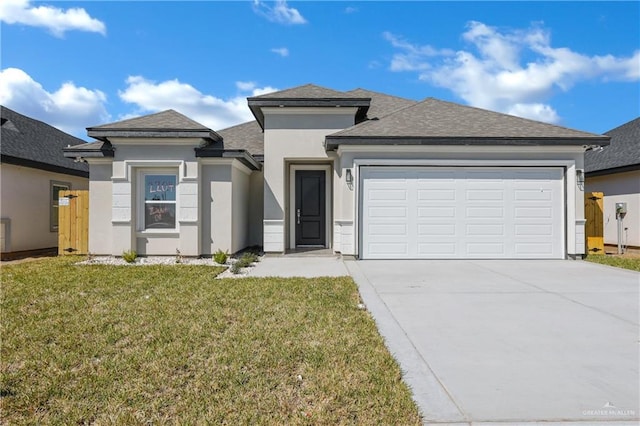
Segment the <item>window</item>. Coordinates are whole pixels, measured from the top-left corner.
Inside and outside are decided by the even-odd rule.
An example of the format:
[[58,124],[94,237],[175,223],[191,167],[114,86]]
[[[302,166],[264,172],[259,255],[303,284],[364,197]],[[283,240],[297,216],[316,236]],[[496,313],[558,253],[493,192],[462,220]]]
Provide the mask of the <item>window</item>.
[[64,191],[70,190],[71,186],[70,183],[60,182],[54,181],[50,181],[50,232],[58,232],[59,204],[59,192]]
[[144,230],[161,229],[176,229],[176,193],[177,175],[173,174],[143,173],[144,195]]

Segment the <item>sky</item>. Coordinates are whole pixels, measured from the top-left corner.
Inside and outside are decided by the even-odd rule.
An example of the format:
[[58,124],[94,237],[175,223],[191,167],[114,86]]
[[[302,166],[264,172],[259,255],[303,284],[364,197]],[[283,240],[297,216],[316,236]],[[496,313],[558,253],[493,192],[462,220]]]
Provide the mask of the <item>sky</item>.
[[245,98],[310,83],[338,90],[367,89],[416,100],[432,97],[600,134],[640,116],[640,2],[500,2],[268,1],[59,1],[1,0],[0,5],[0,104],[89,141],[84,128],[172,108],[215,130],[253,119]]

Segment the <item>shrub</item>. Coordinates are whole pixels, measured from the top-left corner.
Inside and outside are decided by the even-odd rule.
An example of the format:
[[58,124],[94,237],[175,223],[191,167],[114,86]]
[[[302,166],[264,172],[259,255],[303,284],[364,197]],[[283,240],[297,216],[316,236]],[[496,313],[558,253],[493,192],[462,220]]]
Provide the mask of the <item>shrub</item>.
[[241,256],[240,260],[244,262],[248,266],[252,264],[252,263],[259,262],[259,258],[258,255],[252,252],[246,252]]
[[122,258],[128,263],[134,263],[137,257],[137,252],[133,250],[129,250],[131,251],[124,251],[122,255]]
[[214,253],[213,258],[216,263],[221,264],[226,264],[228,257],[228,252],[223,252],[223,251],[219,249]]
[[231,273],[235,274],[239,274],[240,273],[243,266],[242,266],[240,261],[237,261],[232,264],[230,268]]

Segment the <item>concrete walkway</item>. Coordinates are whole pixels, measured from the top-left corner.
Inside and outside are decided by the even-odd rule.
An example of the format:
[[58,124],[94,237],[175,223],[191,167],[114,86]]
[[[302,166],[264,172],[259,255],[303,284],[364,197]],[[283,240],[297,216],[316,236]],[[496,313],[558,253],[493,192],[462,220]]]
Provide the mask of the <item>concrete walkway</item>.
[[578,261],[346,261],[346,265],[358,285],[365,304],[373,316],[390,350],[399,363],[428,424],[487,425],[530,425],[534,424],[555,425],[637,425],[640,418],[640,396],[638,327],[640,273]]
[[285,256],[267,256],[248,270],[247,276],[252,277],[302,277],[309,278],[327,276],[348,276],[349,274],[342,260],[336,256],[331,256],[287,255]]

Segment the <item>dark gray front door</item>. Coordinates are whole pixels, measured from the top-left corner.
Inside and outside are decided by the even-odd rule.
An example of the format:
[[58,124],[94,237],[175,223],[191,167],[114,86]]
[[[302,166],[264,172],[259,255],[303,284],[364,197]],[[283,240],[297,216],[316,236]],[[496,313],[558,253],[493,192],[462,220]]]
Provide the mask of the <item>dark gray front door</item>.
[[325,170],[297,170],[295,173],[295,195],[296,233],[295,238],[296,246],[325,246],[326,225]]

